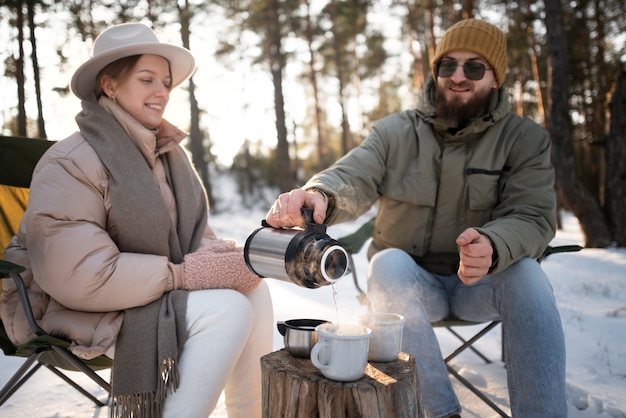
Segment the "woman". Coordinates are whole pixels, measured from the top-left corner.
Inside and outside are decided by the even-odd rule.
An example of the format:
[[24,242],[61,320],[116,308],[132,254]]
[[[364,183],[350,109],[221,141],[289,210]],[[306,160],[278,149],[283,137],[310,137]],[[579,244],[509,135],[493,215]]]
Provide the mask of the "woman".
[[[94,42],[94,56],[77,69],[71,81],[72,92],[81,99],[82,111],[75,117],[80,131],[54,145],[41,159],[33,174],[29,204],[18,233],[5,251],[4,259],[27,266],[24,276],[39,324],[50,333],[69,339],[73,353],[87,359],[104,354],[114,357],[112,416],[172,416],[195,417],[209,416],[224,388],[228,417],[261,417],[261,394],[260,357],[271,351],[273,313],[267,285],[246,268],[241,248],[231,241],[217,239],[207,222],[208,211],[205,193],[180,144],[186,134],[162,118],[171,90],[191,76],[196,63],[187,49],[161,43],[147,26],[134,23],[109,27]],[[19,310],[14,289],[5,289],[0,313],[8,334],[16,345],[33,338]]]

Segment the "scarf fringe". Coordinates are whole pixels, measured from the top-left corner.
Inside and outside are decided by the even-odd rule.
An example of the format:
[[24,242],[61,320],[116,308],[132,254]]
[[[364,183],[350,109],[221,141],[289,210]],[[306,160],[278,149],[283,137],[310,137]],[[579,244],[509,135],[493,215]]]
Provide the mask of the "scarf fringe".
[[110,417],[113,418],[162,418],[162,409],[157,405],[154,393],[143,393],[141,394],[123,395],[115,397],[111,400]]
[[163,360],[159,367],[159,377],[157,385],[157,400],[161,399],[161,403],[167,395],[175,392],[179,385],[180,378],[178,369],[176,359],[170,357]]
[[178,367],[175,359],[168,358],[163,360],[159,367],[159,377],[156,392],[125,395],[113,397],[111,403],[111,418],[161,418],[163,411],[163,404],[166,396],[175,392],[179,385],[180,379]]

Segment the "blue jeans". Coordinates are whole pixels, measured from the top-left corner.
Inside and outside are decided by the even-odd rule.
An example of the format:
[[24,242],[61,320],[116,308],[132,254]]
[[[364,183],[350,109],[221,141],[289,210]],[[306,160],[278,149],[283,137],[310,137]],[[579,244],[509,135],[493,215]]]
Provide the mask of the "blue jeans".
[[560,317],[549,280],[537,262],[529,258],[521,260],[500,273],[486,276],[477,283],[470,286],[463,284],[456,275],[447,276],[435,275],[422,268],[405,252],[397,249],[387,249],[376,254],[371,260],[368,273],[368,295],[375,310],[399,313],[406,316],[402,350],[415,356],[421,397],[427,417],[438,418],[461,413],[461,408],[452,387],[431,322],[440,320],[453,316],[460,319],[481,322],[495,320],[502,320],[508,386],[512,415],[516,417],[530,418],[567,417],[565,386],[565,345]]

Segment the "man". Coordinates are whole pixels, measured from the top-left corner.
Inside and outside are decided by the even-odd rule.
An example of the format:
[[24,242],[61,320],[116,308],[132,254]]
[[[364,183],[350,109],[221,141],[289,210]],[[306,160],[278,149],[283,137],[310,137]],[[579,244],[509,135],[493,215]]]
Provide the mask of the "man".
[[513,114],[503,84],[507,67],[505,35],[492,24],[469,18],[450,27],[440,40],[433,61],[433,71],[417,109],[394,114],[377,122],[367,140],[329,168],[314,176],[303,188],[280,195],[266,216],[269,224],[277,228],[301,225],[300,207],[313,208],[315,222],[330,224],[356,219],[378,201],[378,213],[369,251],[368,291],[374,310],[397,312],[406,317],[403,351],[415,355],[422,399],[428,417],[455,417],[462,411],[453,391],[431,323],[449,317],[472,321],[502,320],[510,401],[513,417],[566,417],[565,384],[565,344],[559,315],[549,280],[536,261],[555,234],[556,206],[549,134],[536,124]]

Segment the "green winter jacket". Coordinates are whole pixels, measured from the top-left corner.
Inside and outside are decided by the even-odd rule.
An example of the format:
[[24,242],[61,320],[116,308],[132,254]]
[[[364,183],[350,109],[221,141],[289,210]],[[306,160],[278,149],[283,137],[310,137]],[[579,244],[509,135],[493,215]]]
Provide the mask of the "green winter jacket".
[[423,267],[436,274],[456,274],[459,262],[458,250],[455,240],[463,230],[472,227],[491,238],[498,258],[491,271],[496,273],[525,257],[538,258],[554,236],[556,223],[556,198],[554,188],[554,172],[550,158],[551,143],[548,133],[535,123],[512,113],[505,90],[501,88],[493,97],[487,112],[456,133],[448,133],[448,127],[435,117],[433,106],[434,83],[431,77],[425,88],[425,99],[416,109],[393,114],[377,122],[363,144],[354,149],[329,168],[315,175],[303,188],[319,188],[331,196],[326,223],[332,224],[356,219],[378,201],[377,217],[368,256],[387,248],[399,248],[410,254]]

